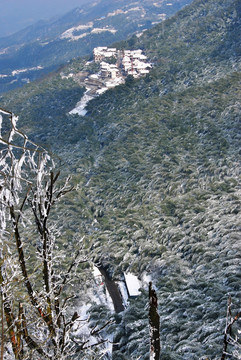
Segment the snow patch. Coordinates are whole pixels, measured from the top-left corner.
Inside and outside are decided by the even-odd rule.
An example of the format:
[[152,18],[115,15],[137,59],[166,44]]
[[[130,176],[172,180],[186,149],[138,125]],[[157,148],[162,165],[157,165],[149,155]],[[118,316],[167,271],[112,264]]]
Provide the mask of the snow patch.
[[90,90],[88,87],[87,89],[80,101],[79,101],[74,109],[69,112],[69,114],[77,114],[81,116],[85,116],[87,112],[86,107],[88,102],[94,98],[94,96],[93,95],[89,95],[88,93]]
[[112,17],[120,14],[124,14],[128,12],[124,12],[122,9],[118,9],[115,11],[111,12],[107,14],[107,17]]
[[117,30],[112,28],[113,29],[107,28],[94,28],[91,32],[91,33],[96,34],[104,32],[109,32],[114,34],[118,31]]
[[28,68],[20,69],[12,71],[12,76],[15,76],[21,73],[24,73],[29,71],[40,70],[44,68],[42,66],[38,66],[36,67]]
[[61,79],[66,79],[73,78],[74,74],[72,73],[71,73],[67,75],[59,74],[61,75]]
[[[92,34],[96,34],[104,32],[108,32],[115,33],[117,32],[117,30],[113,28],[93,28],[93,22],[89,22],[89,23],[70,28],[60,35],[60,39],[68,39],[71,41],[75,41],[85,37]],[[75,35],[74,32],[84,30],[88,30],[89,28],[89,31],[78,35]]]
[[97,90],[96,92],[99,96],[100,95],[107,91],[109,89],[107,87],[103,87],[103,88]]
[[141,288],[141,284],[137,277],[133,274],[129,273],[124,273],[125,282],[126,284],[129,295],[130,296],[138,296],[140,293],[139,289]]
[[145,273],[144,272],[142,279],[142,280],[144,287],[148,285],[149,285],[150,282],[152,282],[152,278],[149,274]]
[[125,307],[129,306],[128,305],[128,294],[126,286],[124,282],[125,281],[120,281],[119,280],[118,285],[123,301],[124,308]]
[[[88,291],[89,298],[96,304],[105,304],[112,312],[114,309],[111,298],[108,293],[105,287],[104,281],[104,277],[99,270],[97,266],[93,266],[92,270],[94,278],[93,289],[89,288]],[[91,330],[89,326],[88,320],[89,316],[88,313],[90,308],[93,304],[86,302],[79,306],[78,311],[79,318],[83,321],[77,321],[74,326],[74,335],[76,339],[81,338],[82,341],[88,340],[88,346],[95,345],[98,341],[98,336],[91,336],[90,334]],[[104,357],[106,359],[111,357],[112,352],[113,334],[105,334],[104,336],[107,340],[99,350]],[[102,358],[102,356],[99,357]]]
[[7,54],[9,50],[9,48],[4,48],[6,49],[1,49],[0,51],[0,55]]
[[118,9],[114,11],[107,14],[107,17],[111,17],[121,14],[128,14],[129,12],[136,11],[140,11],[144,9],[141,7],[133,7],[135,8],[131,8],[125,11],[121,10],[123,9]]
[[95,297],[94,298],[94,302],[97,304],[104,304],[111,310],[109,311],[114,311],[114,306],[111,298],[108,291],[105,286],[105,284],[104,277],[96,266],[93,266],[93,271],[97,293]]
[[86,24],[78,25],[78,26],[67,29],[65,32],[60,35],[60,39],[64,39],[77,40],[87,36],[90,33],[86,32],[85,33],[78,35],[74,35],[74,32],[77,31],[85,30],[90,29],[93,27],[93,22],[90,22]]
[[144,9],[140,7],[135,7],[130,9],[129,8],[128,12],[135,11],[140,11]]

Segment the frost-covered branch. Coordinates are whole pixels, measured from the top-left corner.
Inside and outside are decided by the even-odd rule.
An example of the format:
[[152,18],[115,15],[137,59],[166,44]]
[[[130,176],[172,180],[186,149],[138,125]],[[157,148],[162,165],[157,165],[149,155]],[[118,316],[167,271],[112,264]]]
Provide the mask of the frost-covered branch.
[[78,313],[71,307],[71,301],[76,294],[69,293],[73,278],[73,272],[77,270],[79,264],[87,261],[86,257],[81,257],[81,247],[69,262],[62,263],[58,242],[61,231],[51,219],[52,214],[56,209],[57,204],[61,198],[73,189],[69,184],[69,177],[61,184],[59,171],[54,171],[54,162],[46,151],[29,140],[17,127],[17,117],[12,113],[0,108],[0,224],[1,228],[0,247],[0,267],[1,293],[9,340],[12,345],[14,359],[25,359],[30,354],[37,354],[38,359],[59,359],[63,360],[76,353],[76,345],[71,339],[70,334],[79,317]]

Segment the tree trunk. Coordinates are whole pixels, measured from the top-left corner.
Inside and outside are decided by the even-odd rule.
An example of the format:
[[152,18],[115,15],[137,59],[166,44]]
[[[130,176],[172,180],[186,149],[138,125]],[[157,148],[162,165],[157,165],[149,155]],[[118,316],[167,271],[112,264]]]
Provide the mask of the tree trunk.
[[150,282],[149,285],[149,315],[150,337],[150,360],[160,360],[160,317],[157,310],[157,297],[156,292],[152,287],[152,282]]

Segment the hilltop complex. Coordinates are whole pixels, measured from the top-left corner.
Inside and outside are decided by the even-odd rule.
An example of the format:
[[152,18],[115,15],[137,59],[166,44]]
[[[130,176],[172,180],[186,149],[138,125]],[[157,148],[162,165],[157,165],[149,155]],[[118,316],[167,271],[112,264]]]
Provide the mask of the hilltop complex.
[[[150,69],[152,68],[152,64],[147,62],[147,58],[143,53],[141,49],[135,50],[117,50],[116,48],[100,47],[96,47],[93,51],[94,62],[100,65],[99,71],[97,73],[79,72],[75,78],[79,84],[85,86],[86,91],[80,102],[76,105],[78,106],[69,113],[73,114],[77,113],[83,116],[88,112],[85,109],[88,102],[95,97],[103,93],[107,90],[115,87],[125,82],[126,77],[130,75],[136,79],[149,73]],[[72,73],[66,77],[73,77]],[[90,62],[85,63],[89,64]]]
[[[135,50],[117,50],[116,48],[100,47],[95,47],[93,53],[94,63],[98,64],[98,72],[95,73],[87,71],[82,71],[77,74],[61,75],[63,77],[74,77],[77,82],[87,88],[88,94],[94,95],[98,95],[109,89],[124,83],[127,76],[131,75],[136,78],[147,75],[152,67],[151,63],[147,62],[147,58],[143,53],[141,49]],[[88,65],[93,61],[89,61],[85,64]]]
[[151,64],[147,62],[147,58],[140,49],[136,50],[117,50],[116,48],[100,47],[96,47],[93,52],[94,54],[94,61],[101,64],[101,76],[105,78],[109,78],[113,79],[127,77],[125,76],[131,75],[137,78],[144,75],[148,74],[152,66]]

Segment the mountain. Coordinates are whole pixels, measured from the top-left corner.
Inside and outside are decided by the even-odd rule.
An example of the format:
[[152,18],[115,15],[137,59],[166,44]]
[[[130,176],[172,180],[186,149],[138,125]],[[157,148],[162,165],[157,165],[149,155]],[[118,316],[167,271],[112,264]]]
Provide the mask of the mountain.
[[151,27],[156,23],[173,14],[182,7],[192,1],[190,0],[175,0],[171,3],[166,0],[149,0],[128,2],[125,0],[117,0],[113,1],[103,0],[99,0],[75,9],[64,16],[59,18],[54,18],[48,21],[40,21],[34,25],[28,27],[10,36],[0,39],[0,92],[4,92],[13,89],[40,77],[44,74],[48,73],[69,60],[79,56],[90,55],[94,47],[99,46],[107,45],[126,38],[134,34],[140,34],[142,31]]
[[3,1],[1,2],[0,25],[0,37],[5,37],[15,33],[35,23],[41,19],[49,19],[54,16],[60,16],[71,10],[76,7],[80,7],[84,3],[86,3],[86,0],[68,0],[68,3],[64,0],[52,0],[49,2],[44,0],[40,2],[33,2],[29,0],[22,0],[21,3],[14,0],[10,2]]
[[[240,308],[240,210],[240,187],[241,93],[240,89],[241,71],[240,45],[241,25],[241,6],[238,0],[196,0],[172,17],[145,32],[139,37],[133,37],[116,45],[121,49],[142,49],[153,64],[153,69],[146,77],[136,80],[130,77],[124,83],[89,102],[87,115],[83,117],[68,114],[85,90],[78,85],[75,75],[84,70],[95,72],[95,64],[87,64],[85,59],[72,61],[58,72],[37,83],[33,83],[1,97],[2,106],[19,114],[25,131],[33,138],[50,147],[64,162],[63,174],[71,173],[78,190],[67,198],[61,209],[65,217],[68,206],[67,240],[78,233],[80,237],[85,236],[85,244],[93,253],[93,261],[100,261],[114,279],[121,279],[124,271],[130,271],[142,279],[148,274],[156,287],[158,297],[161,329],[162,359],[188,360],[221,359],[228,295],[232,297],[234,315]],[[118,317],[117,338],[120,348],[113,355],[113,359],[149,359],[147,310],[148,294],[144,288],[140,297],[131,300],[128,308]],[[230,347],[229,352],[240,358],[240,350]],[[240,343],[240,334],[237,327],[235,333]],[[63,76],[72,73],[72,77],[67,78]]]

